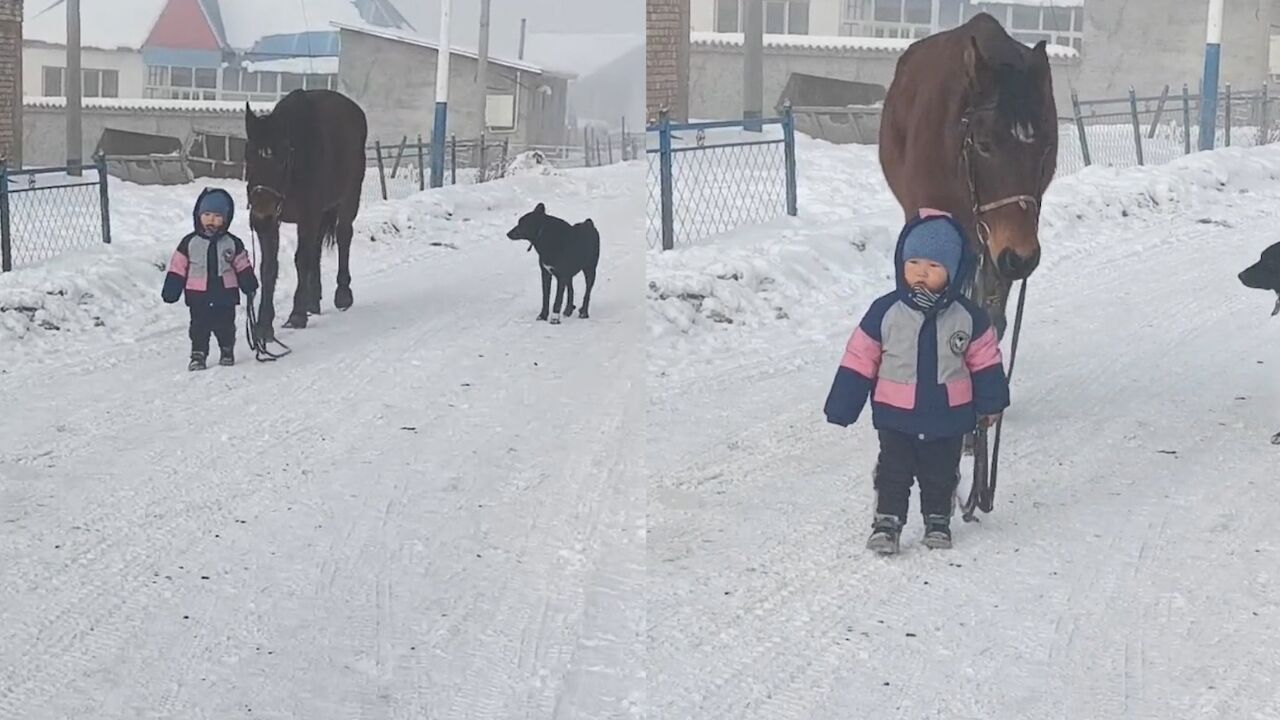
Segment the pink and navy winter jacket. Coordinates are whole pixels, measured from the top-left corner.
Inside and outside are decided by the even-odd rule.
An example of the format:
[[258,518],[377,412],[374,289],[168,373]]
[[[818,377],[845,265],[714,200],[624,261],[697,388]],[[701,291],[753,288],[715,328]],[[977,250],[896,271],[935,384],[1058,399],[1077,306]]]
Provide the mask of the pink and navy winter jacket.
[[935,216],[911,221],[900,235],[895,258],[897,290],[874,301],[849,341],[824,408],[828,421],[844,427],[856,422],[870,396],[875,429],[892,430],[931,440],[962,435],[974,431],[978,416],[1000,413],[1009,405],[1009,389],[997,335],[986,312],[962,295],[963,280],[973,275],[974,255],[966,245],[957,278],[952,278],[940,301],[932,308],[924,311],[913,302],[904,275],[903,243],[909,230],[920,222],[956,222],[950,218]]
[[199,209],[206,195],[220,192],[229,210],[225,218],[225,228],[230,227],[235,208],[226,190],[207,188],[200,195],[193,211],[195,230],[183,238],[171,258],[162,291],[162,298],[167,303],[175,303],[185,290],[186,304],[190,306],[238,306],[240,291],[247,295],[256,292],[258,285],[249,256],[242,241],[234,235],[225,231],[210,237],[205,236],[200,222]]

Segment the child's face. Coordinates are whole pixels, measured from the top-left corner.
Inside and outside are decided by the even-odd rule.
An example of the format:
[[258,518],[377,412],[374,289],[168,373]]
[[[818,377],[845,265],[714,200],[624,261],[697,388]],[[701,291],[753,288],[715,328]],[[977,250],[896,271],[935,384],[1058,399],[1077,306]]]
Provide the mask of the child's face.
[[220,213],[212,212],[203,212],[200,216],[201,225],[206,232],[216,232],[223,228],[225,221],[224,217]]
[[947,270],[939,263],[925,259],[916,258],[906,260],[904,271],[906,281],[909,286],[922,286],[935,294],[940,293],[947,287],[949,279]]

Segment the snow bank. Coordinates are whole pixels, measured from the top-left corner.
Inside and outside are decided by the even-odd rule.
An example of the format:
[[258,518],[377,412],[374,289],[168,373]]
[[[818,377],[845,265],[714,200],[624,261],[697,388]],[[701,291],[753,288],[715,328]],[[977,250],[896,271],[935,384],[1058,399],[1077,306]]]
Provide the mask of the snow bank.
[[[191,206],[202,186],[219,186],[228,190],[240,205],[231,229],[247,243],[251,243],[242,181],[214,181],[184,186],[144,187],[111,179],[113,244],[64,253],[56,258],[0,275],[0,355],[58,352],[96,342],[132,342],[185,327],[187,320],[184,305],[167,306],[159,299],[164,272],[174,247],[191,226]],[[359,302],[360,289],[376,272],[435,254],[469,250],[487,243],[509,243],[502,233],[540,200],[552,210],[556,198],[635,181],[635,169],[625,163],[612,166],[512,178],[477,185],[451,186],[384,203],[366,196],[357,224],[352,256],[353,288]],[[296,241],[293,226],[282,226],[281,270],[276,293],[277,312],[283,318],[291,306],[296,276],[292,260]],[[331,309],[337,255],[329,250],[323,259],[324,309]]]
[[[650,252],[647,267],[651,367],[658,374],[702,357],[740,351],[744,343],[765,342],[753,330],[770,325],[785,332],[767,334],[771,345],[790,339],[799,344],[850,331],[870,300],[892,288],[892,255],[903,216],[882,178],[874,146],[842,146],[798,136],[799,218],[782,217],[767,224],[742,228],[689,248]],[[1053,272],[1054,266],[1090,251],[1099,232],[1113,232],[1118,223],[1148,226],[1178,215],[1199,223],[1230,223],[1233,205],[1280,201],[1280,147],[1232,148],[1180,158],[1162,166],[1124,169],[1091,167],[1056,180],[1047,196],[1042,214],[1043,272]]]

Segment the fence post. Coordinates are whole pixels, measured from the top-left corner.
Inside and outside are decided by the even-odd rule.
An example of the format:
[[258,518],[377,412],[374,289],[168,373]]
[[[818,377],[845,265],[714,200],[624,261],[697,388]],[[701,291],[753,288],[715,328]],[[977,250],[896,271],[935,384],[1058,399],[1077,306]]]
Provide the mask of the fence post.
[[407,145],[407,135],[403,135],[392,169],[391,174],[392,179],[396,177],[403,158],[404,153]]
[[591,167],[590,156],[589,126],[584,126],[583,129],[584,164],[585,167]]
[[1163,88],[1162,93],[1158,102],[1154,117],[1150,125],[1147,139],[1154,139],[1156,134],[1157,128],[1162,118],[1168,97],[1169,93],[1169,85],[1165,84]]
[[1231,147],[1232,115],[1232,98],[1231,83],[1226,83],[1225,86],[1224,131],[1225,135],[1224,139],[1226,147]]
[[1081,149],[1083,161],[1086,167],[1091,165],[1091,160],[1088,143],[1088,140],[1081,112],[1080,103],[1076,92],[1073,88],[1071,95],[1074,116],[1077,127]]
[[1184,83],[1182,95],[1184,132],[1184,150],[1187,155],[1191,154],[1190,123],[1190,101],[1188,85]]
[[502,178],[506,177],[508,161],[508,147],[510,138],[504,138],[500,158],[500,165],[498,173],[498,177]]
[[1144,164],[1142,141],[1142,137],[1135,90],[1132,86],[1129,89],[1129,96],[1133,129],[1134,133],[1136,156],[1139,167]]
[[102,232],[104,244],[111,244],[109,197],[108,178],[105,152],[100,151],[94,155],[94,163],[98,173]]
[[426,184],[425,172],[426,172],[424,153],[424,148],[420,132],[417,137],[417,148],[419,179],[419,190],[424,192]]
[[481,183],[486,181],[488,177],[487,162],[487,151],[485,134],[481,133],[480,138],[480,142],[478,150],[478,167],[477,182]]
[[793,217],[797,215],[797,175],[795,145],[794,118],[790,101],[784,103],[783,114],[784,147],[786,171],[786,206],[787,214]]
[[457,145],[456,134],[451,134],[450,139],[450,182],[453,186],[457,184]]
[[662,237],[662,247],[664,251],[674,249],[674,212],[673,189],[673,161],[669,112],[666,108],[662,108],[659,115],[660,182]]
[[1268,84],[1264,82],[1262,86],[1262,90],[1260,114],[1258,145],[1263,145],[1269,143],[1269,95]]
[[384,201],[388,199],[387,186],[386,182],[385,169],[380,141],[375,140],[375,148],[377,155],[377,164],[379,172],[380,185],[382,198]]
[[11,236],[9,182],[9,167],[8,160],[0,161],[0,271],[7,272],[12,270]]
[[621,119],[621,125],[622,131],[620,145],[620,150],[622,161],[624,162],[628,161],[628,140],[625,114]]

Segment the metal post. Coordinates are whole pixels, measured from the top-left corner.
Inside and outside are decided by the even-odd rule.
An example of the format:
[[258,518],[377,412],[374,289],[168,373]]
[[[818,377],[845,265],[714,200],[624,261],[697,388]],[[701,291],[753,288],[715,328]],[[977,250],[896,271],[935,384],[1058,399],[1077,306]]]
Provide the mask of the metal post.
[[478,182],[484,182],[488,176],[487,167],[487,151],[485,135],[481,134],[480,139],[480,143],[478,149]]
[[1129,89],[1129,97],[1131,113],[1131,117],[1134,133],[1136,157],[1139,166],[1144,165],[1142,141],[1142,137],[1135,90],[1132,86]]
[[1224,129],[1225,137],[1225,146],[1230,147],[1231,143],[1232,117],[1232,97],[1231,84],[1227,83],[1225,87]]
[[506,177],[509,138],[504,138],[500,158],[499,177]]
[[522,60],[524,59],[525,49],[525,43],[527,24],[527,18],[521,18],[520,34],[517,59]]
[[588,126],[583,126],[584,167],[591,167],[590,158],[590,151],[589,128]]
[[745,12],[744,23],[743,109],[744,130],[751,132],[763,132],[763,100],[763,0],[745,0],[743,6]]
[[794,117],[789,99],[784,105],[783,114],[784,146],[786,170],[786,204],[787,214],[791,216],[797,216],[797,173],[795,144]]
[[436,189],[442,186],[444,177],[444,145],[447,133],[447,112],[449,81],[449,63],[451,52],[450,35],[449,37],[451,0],[441,0],[441,24],[439,48],[437,55],[437,68],[435,88],[436,98],[434,124],[432,139],[431,186]]
[[489,47],[490,8],[491,0],[480,0],[481,9],[480,16],[480,27],[476,81],[478,92],[478,108],[477,129],[478,133],[483,134],[486,128],[487,104],[487,72]]
[[1221,53],[1221,42],[1224,7],[1224,0],[1209,0],[1203,80],[1201,95],[1201,105],[1199,150],[1212,150],[1215,142],[1215,128],[1217,111],[1219,72]]
[[662,108],[659,115],[660,182],[662,237],[662,247],[664,251],[674,249],[674,213],[673,190],[673,161],[669,112],[666,108]]
[[7,272],[12,270],[10,197],[9,192],[9,165],[8,160],[0,161],[0,271]]
[[451,179],[451,184],[456,185],[457,183],[457,144],[456,135],[451,135],[450,142],[450,157]]
[[97,152],[94,157],[94,162],[98,174],[103,243],[111,244],[111,236],[108,179],[106,160],[104,152]]
[[606,144],[607,150],[608,164],[612,165],[614,163],[614,159],[612,141],[612,137],[611,132],[606,135]]
[[1269,93],[1268,84],[1264,82],[1262,88],[1260,115],[1258,138],[1257,145],[1263,145],[1269,143]]
[[628,140],[625,114],[621,119],[621,129],[620,152],[623,163],[629,160],[628,153]]
[[380,141],[375,141],[375,148],[377,155],[377,165],[379,173],[380,185],[382,198],[385,202],[388,198],[385,169],[382,150],[381,151]]
[[1083,160],[1086,167],[1091,165],[1091,160],[1087,136],[1081,111],[1078,96],[1075,90],[1072,90],[1071,96],[1075,120],[1077,127]]
[[1169,93],[1169,85],[1165,84],[1158,102],[1154,117],[1149,127],[1147,138],[1154,139],[1165,108]]
[[1183,109],[1184,143],[1184,151],[1188,156],[1191,152],[1190,123],[1190,98],[1188,85],[1184,83],[1182,95]]
[[417,148],[419,179],[419,191],[425,190],[426,180],[425,172],[426,168],[424,147],[421,134],[417,135]]
[[81,29],[80,0],[66,0],[66,31],[67,35],[65,85],[64,90],[66,98],[66,133],[68,174],[79,178],[82,174],[83,159]]

